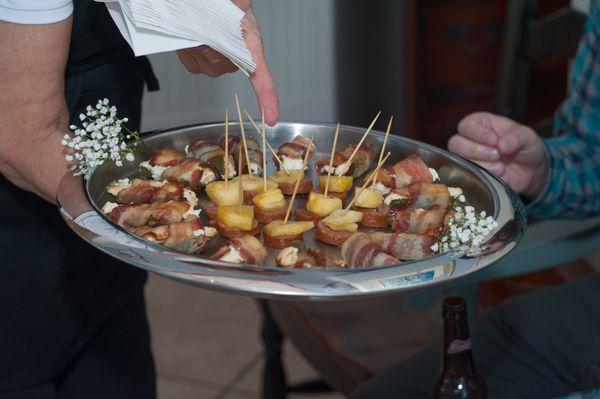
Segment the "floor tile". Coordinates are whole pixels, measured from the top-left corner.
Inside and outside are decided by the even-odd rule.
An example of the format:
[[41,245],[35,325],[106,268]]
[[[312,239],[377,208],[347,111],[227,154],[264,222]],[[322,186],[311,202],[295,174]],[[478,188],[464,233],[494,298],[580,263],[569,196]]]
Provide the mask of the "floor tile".
[[253,299],[217,293],[188,286],[154,275],[150,277],[146,289],[147,307],[152,333],[152,344],[158,371],[208,382],[227,385],[231,382],[237,371],[248,364],[261,350],[258,335],[259,318],[256,303]]

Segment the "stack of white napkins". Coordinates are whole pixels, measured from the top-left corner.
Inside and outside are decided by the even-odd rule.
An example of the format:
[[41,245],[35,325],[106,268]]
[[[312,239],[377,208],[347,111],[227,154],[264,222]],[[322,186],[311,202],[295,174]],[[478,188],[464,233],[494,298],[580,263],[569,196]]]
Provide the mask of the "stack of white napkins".
[[245,13],[229,0],[97,0],[106,4],[110,14],[123,36],[131,46],[136,56],[175,50],[203,45],[207,45],[226,56],[246,74],[253,72],[256,66],[252,59],[243,37],[241,23]]

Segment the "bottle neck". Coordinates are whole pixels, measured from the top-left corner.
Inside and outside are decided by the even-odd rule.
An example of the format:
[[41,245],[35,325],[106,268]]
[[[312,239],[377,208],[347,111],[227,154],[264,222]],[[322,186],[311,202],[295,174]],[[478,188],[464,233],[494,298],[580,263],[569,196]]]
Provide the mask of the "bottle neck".
[[471,347],[471,341],[466,317],[462,318],[444,320],[444,340],[443,369],[445,372],[452,371],[467,371],[474,372]]

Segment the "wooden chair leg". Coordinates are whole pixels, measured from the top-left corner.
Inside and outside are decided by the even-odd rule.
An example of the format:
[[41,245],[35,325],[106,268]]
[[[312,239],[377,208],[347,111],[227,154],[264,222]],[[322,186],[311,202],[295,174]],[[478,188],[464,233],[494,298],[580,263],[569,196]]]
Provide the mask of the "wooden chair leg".
[[264,399],[286,399],[288,391],[285,372],[282,360],[282,347],[284,336],[272,316],[266,301],[264,300],[257,300],[262,313],[261,338],[263,344],[265,356],[265,362],[262,377],[262,390],[261,397]]

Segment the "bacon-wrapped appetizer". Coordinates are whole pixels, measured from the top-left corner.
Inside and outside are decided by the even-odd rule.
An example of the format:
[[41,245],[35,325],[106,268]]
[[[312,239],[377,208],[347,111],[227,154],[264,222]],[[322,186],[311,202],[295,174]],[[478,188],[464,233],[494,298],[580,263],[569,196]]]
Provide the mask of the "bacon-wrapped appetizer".
[[380,170],[377,177],[377,182],[381,184],[376,187],[386,194],[389,189],[406,187],[412,184],[419,183],[431,183],[440,179],[435,169],[429,168],[419,156],[414,154],[385,169]]
[[255,207],[255,216],[257,221],[264,224],[272,222],[272,221],[284,218],[287,210],[287,206],[284,195],[279,188],[272,188],[253,197],[252,202]]
[[161,180],[163,171],[169,167],[177,165],[180,161],[184,159],[185,155],[169,147],[165,147],[154,153],[151,159],[140,163],[140,170],[143,175],[151,177],[155,180]]
[[285,268],[317,268],[326,266],[326,258],[324,253],[318,249],[307,249],[303,242],[299,241],[294,241],[287,247],[281,250],[276,258],[276,261],[279,266]]
[[382,193],[378,190],[371,188],[360,189],[362,188],[356,186],[356,198],[354,204],[353,209],[363,214],[360,224],[366,227],[375,228],[386,228],[389,224],[389,218],[390,208],[384,201]]
[[365,233],[357,232],[348,237],[342,246],[341,251],[344,262],[349,268],[365,268],[383,266],[389,266],[399,264],[400,260],[388,254]]
[[[350,144],[341,151],[335,153],[333,159],[331,174],[335,176],[345,176],[358,177],[365,173],[371,167],[375,157],[375,152],[372,146],[364,144],[357,150],[349,165],[346,163],[350,158],[356,149],[357,145],[355,144]],[[316,163],[316,172],[322,175],[327,175],[329,168],[329,160],[321,160]]]
[[121,204],[143,203],[156,202],[164,202],[172,200],[177,201],[183,199],[183,187],[177,183],[165,181],[160,181],[145,179],[135,178],[133,179],[122,179],[113,183],[107,188],[107,192],[115,197],[117,202]]
[[102,210],[112,220],[116,223],[124,227],[129,228],[147,226],[167,225],[180,222],[188,216],[193,216],[194,214],[190,213],[190,203],[182,201],[169,201],[163,203],[157,202],[149,204],[134,204],[120,205],[109,202],[106,203]]
[[445,210],[435,210],[414,209],[410,210],[392,210],[390,217],[390,223],[394,231],[400,233],[406,233],[421,234],[426,233],[435,234],[440,232],[443,227],[446,220],[448,212]]
[[297,208],[295,214],[297,220],[306,221],[317,221],[329,215],[334,211],[342,208],[342,201],[339,197],[329,196],[325,197],[324,194],[313,192],[311,192],[305,207]]
[[449,207],[451,200],[450,192],[447,186],[440,184],[417,183],[401,189],[392,190],[386,197],[384,202],[392,208],[401,209],[407,208],[416,209],[420,208],[422,209],[435,210],[446,209]]
[[329,215],[318,222],[316,228],[316,238],[325,243],[337,246],[341,246],[348,237],[358,230],[358,224],[362,219],[363,215],[358,211],[338,209],[334,211]]
[[211,227],[205,227],[197,217],[193,219],[168,225],[158,226],[153,227],[145,226],[134,229],[133,233],[154,242],[164,245],[169,248],[186,253],[198,253],[202,251],[210,238],[214,237],[218,234],[215,229]]
[[[248,154],[250,161],[250,168],[253,174],[258,175],[262,175],[262,165],[263,161],[262,154],[259,144],[256,138],[252,137],[246,137],[246,143]],[[228,135],[229,141],[229,150],[230,154],[237,154],[240,147],[243,147],[243,143],[240,137],[235,135]],[[247,170],[247,165],[245,157],[242,158],[242,170]],[[220,142],[220,146],[224,148],[225,137]]]
[[412,260],[419,260],[431,255],[432,252],[431,247],[435,242],[436,237],[434,235],[422,234],[398,233],[393,233],[375,232],[370,234],[370,238],[386,252],[401,260],[407,261]]
[[213,259],[240,264],[242,263],[260,265],[264,262],[267,256],[267,252],[264,246],[254,237],[250,235],[244,235],[242,236],[230,239],[229,245],[223,247],[212,256]]
[[[185,148],[188,155],[205,162],[213,166],[224,179],[225,172],[225,151],[221,146],[211,139],[199,139],[194,142]],[[228,157],[228,177],[232,177],[236,175],[235,163],[230,150]]]
[[217,172],[212,166],[205,162],[194,158],[185,158],[177,164],[166,169],[162,172],[161,177],[166,180],[176,182],[187,185],[194,189],[199,189],[216,180],[217,176]]
[[295,241],[303,241],[303,233],[314,228],[314,223],[311,221],[288,221],[287,223],[282,220],[275,220],[266,225],[263,230],[263,238],[266,245],[273,248],[283,249]]
[[310,140],[298,134],[293,140],[294,141],[284,143],[278,148],[277,153],[283,164],[283,167],[288,171],[300,170],[302,167],[304,157],[307,151],[308,153],[308,160],[310,160],[316,151],[316,147],[313,142],[309,149]]
[[244,235],[255,235],[259,234],[261,230],[260,226],[254,216],[254,207],[252,206],[244,205],[240,207],[237,205],[232,206],[219,206],[217,212],[217,227],[220,235],[229,238],[233,238],[240,237]]

